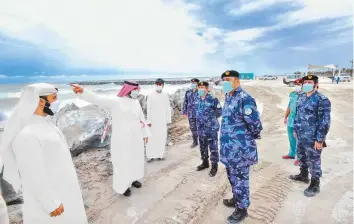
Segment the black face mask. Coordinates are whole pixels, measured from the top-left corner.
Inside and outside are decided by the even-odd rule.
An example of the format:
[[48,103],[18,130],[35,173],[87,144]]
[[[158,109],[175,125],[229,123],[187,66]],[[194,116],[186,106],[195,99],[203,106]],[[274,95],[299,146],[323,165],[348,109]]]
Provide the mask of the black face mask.
[[54,114],[53,111],[48,107],[50,107],[50,103],[47,101],[44,108],[43,107],[43,112],[51,116],[55,115]]

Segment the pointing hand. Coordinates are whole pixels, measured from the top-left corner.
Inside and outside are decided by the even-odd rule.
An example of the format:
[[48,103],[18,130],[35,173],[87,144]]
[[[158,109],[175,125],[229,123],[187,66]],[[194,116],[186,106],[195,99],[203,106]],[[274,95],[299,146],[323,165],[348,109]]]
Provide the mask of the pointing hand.
[[73,88],[74,93],[76,94],[80,93],[83,93],[84,89],[81,87],[75,84],[70,84]]
[[52,217],[55,217],[61,215],[64,211],[64,209],[63,204],[60,204],[60,205],[57,209],[50,213],[51,218]]

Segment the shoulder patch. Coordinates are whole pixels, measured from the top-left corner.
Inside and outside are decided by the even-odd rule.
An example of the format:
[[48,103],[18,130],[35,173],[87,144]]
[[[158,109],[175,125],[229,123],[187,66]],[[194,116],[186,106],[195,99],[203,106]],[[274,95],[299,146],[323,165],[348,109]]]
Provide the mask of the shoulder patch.
[[246,116],[247,115],[251,115],[252,113],[252,109],[250,108],[246,108],[245,111]]

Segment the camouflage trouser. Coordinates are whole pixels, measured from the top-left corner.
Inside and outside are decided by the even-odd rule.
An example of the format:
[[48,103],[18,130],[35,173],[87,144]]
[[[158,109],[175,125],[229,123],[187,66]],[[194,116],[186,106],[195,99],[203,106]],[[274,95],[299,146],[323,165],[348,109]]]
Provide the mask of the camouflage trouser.
[[208,146],[210,150],[210,159],[211,163],[217,163],[219,162],[218,143],[218,133],[219,132],[215,131],[210,133],[205,133],[203,136],[199,135],[200,151],[202,160],[209,159]]
[[190,129],[194,138],[197,138],[198,137],[197,126],[196,118],[189,118],[189,121]]
[[314,142],[312,146],[307,146],[310,144],[306,144],[306,146],[299,141],[297,145],[297,154],[300,168],[306,169],[310,168],[311,177],[314,178],[318,179],[322,176],[321,163],[321,154],[322,150],[315,150],[314,147]]
[[249,182],[249,166],[244,166],[246,167],[235,168],[231,167],[227,167],[226,169],[228,177],[229,180],[232,187],[233,196],[236,202],[236,207],[243,209],[247,209],[249,207],[250,203]]

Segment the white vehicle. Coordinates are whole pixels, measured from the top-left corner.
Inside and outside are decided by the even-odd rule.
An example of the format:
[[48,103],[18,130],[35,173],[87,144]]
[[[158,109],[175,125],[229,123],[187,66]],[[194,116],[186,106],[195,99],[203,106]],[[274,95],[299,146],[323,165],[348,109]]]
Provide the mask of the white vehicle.
[[287,76],[283,78],[283,83],[291,87],[293,87],[295,84],[295,80],[296,80],[303,77],[303,75],[301,74],[293,74],[291,75],[287,75]]
[[351,78],[348,74],[344,73],[341,73],[339,76],[340,80],[338,81],[343,82],[350,82]]
[[261,80],[276,80],[277,78],[277,76],[271,75],[265,75],[259,78]]

